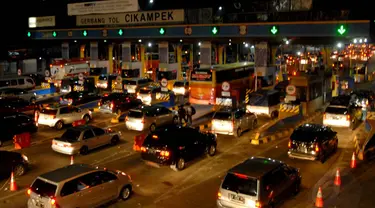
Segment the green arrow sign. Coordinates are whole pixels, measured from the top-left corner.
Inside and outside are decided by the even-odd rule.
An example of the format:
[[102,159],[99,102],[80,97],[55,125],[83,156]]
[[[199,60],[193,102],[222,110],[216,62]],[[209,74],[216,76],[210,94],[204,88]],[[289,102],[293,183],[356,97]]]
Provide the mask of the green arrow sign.
[[88,34],[86,30],[84,30],[82,34],[84,34],[82,35],[86,37]]
[[212,34],[216,35],[218,33],[218,29],[215,27],[213,27],[212,30]]
[[337,30],[337,32],[341,35],[345,34],[346,32],[346,30],[344,26],[342,24]]
[[52,36],[55,37],[57,36],[57,33],[54,31],[53,30]]
[[273,26],[270,30],[270,31],[274,36],[277,32],[278,34],[278,30],[276,26]]
[[159,32],[162,36],[163,34],[164,36],[165,32],[164,28],[160,28]]
[[123,34],[123,30],[121,29],[119,29],[118,33],[121,37]]
[[27,35],[29,37],[31,37],[31,32],[28,32]]

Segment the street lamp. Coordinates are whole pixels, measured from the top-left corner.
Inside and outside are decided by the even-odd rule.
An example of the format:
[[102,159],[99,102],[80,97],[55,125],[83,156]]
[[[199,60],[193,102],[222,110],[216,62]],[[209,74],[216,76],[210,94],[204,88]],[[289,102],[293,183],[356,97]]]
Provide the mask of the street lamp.
[[289,44],[289,40],[286,40],[285,44],[288,45]]
[[[342,43],[337,43],[337,47],[340,48],[342,47]],[[360,41],[361,43],[361,40]]]
[[220,12],[222,10],[222,6],[221,6],[217,9],[219,9]]
[[198,46],[201,46],[201,42],[200,43],[199,41]]
[[148,47],[152,47],[152,43],[150,41],[148,44]]
[[153,4],[154,1],[153,0],[149,0],[149,3],[152,4]]

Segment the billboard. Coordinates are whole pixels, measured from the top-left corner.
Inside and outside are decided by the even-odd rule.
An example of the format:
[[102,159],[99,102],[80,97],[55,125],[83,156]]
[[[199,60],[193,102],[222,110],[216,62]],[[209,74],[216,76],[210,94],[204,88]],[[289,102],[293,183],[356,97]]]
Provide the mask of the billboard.
[[55,25],[55,16],[46,16],[42,17],[29,17],[28,22],[28,24],[29,28],[33,28],[48,27],[54,27]]
[[184,9],[178,10],[164,10],[158,11],[136,12],[127,13],[109,14],[88,15],[80,16],[76,16],[76,26],[87,26],[110,25],[138,25],[142,24],[163,23],[169,23],[184,22]]
[[138,6],[138,0],[108,0],[106,1],[96,1],[90,2],[76,3],[68,4],[67,9],[69,17],[70,16],[80,15],[95,14],[119,13],[127,12],[131,12],[138,11],[139,7]]

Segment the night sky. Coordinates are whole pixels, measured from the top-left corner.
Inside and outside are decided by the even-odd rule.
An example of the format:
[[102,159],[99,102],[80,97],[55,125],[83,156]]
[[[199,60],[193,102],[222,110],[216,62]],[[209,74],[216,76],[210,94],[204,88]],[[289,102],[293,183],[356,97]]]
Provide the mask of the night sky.
[[[60,16],[66,16],[67,10],[67,3],[82,2],[86,2],[78,0],[73,1],[69,0],[31,0],[25,1],[13,0],[5,2],[0,15],[3,21],[2,22],[3,27],[2,30],[3,36],[0,42],[0,47],[3,48],[17,43],[17,45],[25,39],[25,33],[27,29],[28,17],[33,16],[47,16],[51,15]],[[226,12],[235,12],[233,4],[234,1],[238,1],[242,2],[242,6],[246,11],[250,10],[255,3],[263,0],[180,0],[154,0],[152,7],[148,4],[149,0],[139,0],[139,5],[142,10],[159,10],[166,9],[189,8],[202,8],[209,7],[218,8],[218,6],[223,6]],[[371,0],[358,0],[354,1],[342,0],[314,0],[314,10],[331,10],[350,9],[352,13],[360,14],[369,17],[366,19],[372,19],[375,14],[372,9]]]

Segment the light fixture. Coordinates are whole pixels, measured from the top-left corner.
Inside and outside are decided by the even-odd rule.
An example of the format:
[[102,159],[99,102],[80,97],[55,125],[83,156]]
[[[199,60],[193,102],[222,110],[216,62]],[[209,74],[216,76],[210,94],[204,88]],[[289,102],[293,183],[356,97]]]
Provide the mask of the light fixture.
[[245,47],[248,47],[249,46],[247,42],[245,45]]
[[289,44],[289,40],[285,40],[287,41],[284,43],[288,45]]
[[251,48],[254,48],[256,46],[252,45]]
[[142,41],[142,39],[139,39],[138,42],[141,43]]
[[221,11],[222,9],[221,5],[218,9]]
[[[337,43],[337,47],[340,48],[342,47],[342,43]],[[360,43],[362,40],[363,39],[360,39]]]
[[357,43],[357,39],[354,39],[353,42],[356,43]]
[[180,42],[183,42],[182,38],[181,40],[180,38]]
[[199,41],[198,46],[201,46],[201,42],[200,43]]
[[150,41],[148,44],[148,47],[152,47],[152,43]]

